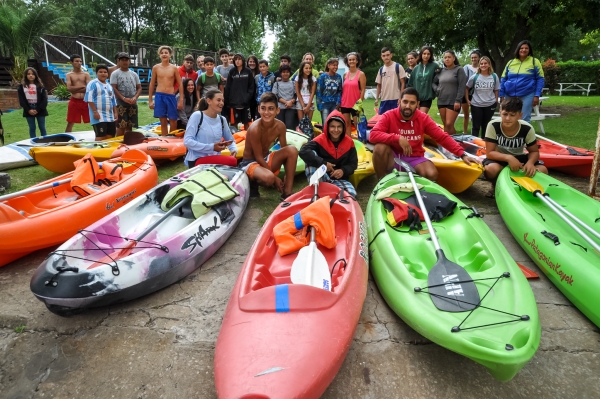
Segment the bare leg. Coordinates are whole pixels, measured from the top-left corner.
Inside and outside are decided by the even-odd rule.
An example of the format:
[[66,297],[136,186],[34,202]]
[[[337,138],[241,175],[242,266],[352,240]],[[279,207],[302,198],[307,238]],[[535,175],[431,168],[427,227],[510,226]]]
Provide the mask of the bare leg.
[[272,169],[276,171],[280,169],[283,164],[285,167],[285,172],[284,185],[282,194],[286,197],[290,195],[292,191],[298,155],[298,150],[293,146],[289,145],[277,151],[273,154]]
[[351,114],[348,114],[344,113],[343,116],[346,122],[346,135],[350,137],[351,137],[351,124],[350,120]]
[[168,132],[173,132],[173,131],[177,130],[177,120],[175,119],[176,120],[171,119],[170,121],[169,119],[170,125],[170,131]]
[[462,110],[464,115],[463,128],[464,126],[463,133],[464,134],[468,134],[468,128],[470,115],[469,108],[470,108],[468,103],[464,103],[463,105],[462,103]]
[[430,108],[426,107],[420,107],[420,111],[426,113],[427,115]]
[[445,108],[440,108],[440,114],[441,118],[444,125],[444,131],[451,135],[456,134],[456,131],[454,127],[454,124],[458,116],[458,112]]
[[386,144],[379,143],[375,145],[373,152],[373,163],[376,175],[378,179],[380,179],[390,172],[393,169],[395,161],[394,160],[394,154],[390,146]]
[[303,110],[297,110],[298,120],[298,121],[302,120],[302,119],[304,115],[304,114]]
[[308,115],[311,121],[312,121],[312,117],[314,112],[314,110],[309,110],[308,113]]
[[415,170],[417,174],[428,179],[432,181],[437,181],[438,175],[438,171],[434,164],[430,161],[426,161],[419,164],[415,166]]
[[65,130],[66,133],[72,132],[72,130],[74,123],[68,122],[66,127]]

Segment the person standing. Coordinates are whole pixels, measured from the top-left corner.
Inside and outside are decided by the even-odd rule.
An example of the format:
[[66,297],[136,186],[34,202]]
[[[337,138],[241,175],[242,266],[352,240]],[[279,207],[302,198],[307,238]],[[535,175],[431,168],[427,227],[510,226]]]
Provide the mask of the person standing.
[[216,71],[221,77],[225,85],[230,71],[234,69],[234,65],[230,63],[229,52],[227,49],[223,48],[219,50],[219,57],[223,65],[218,65],[215,69]]
[[67,116],[67,125],[64,132],[72,132],[73,125],[76,123],[90,123],[88,107],[83,98],[86,92],[86,88],[91,79],[90,74],[82,70],[82,56],[73,53],[70,58],[70,63],[72,64],[73,70],[66,75],[66,82],[67,88],[71,95],[68,105]]
[[337,58],[330,58],[327,62],[325,70],[325,73],[321,74],[317,80],[316,93],[316,101],[317,107],[321,114],[321,118],[323,125],[327,121],[328,115],[339,107],[341,103],[342,88],[343,82],[341,76],[337,72],[339,62]]
[[[255,76],[256,96],[255,98],[256,104],[260,103],[260,99],[263,94],[267,92],[272,92],[275,81],[275,77],[273,73],[269,71],[269,65],[267,60],[263,59],[258,61],[258,66],[260,73]],[[255,114],[255,120],[259,118]]]
[[29,132],[30,138],[36,138],[36,120],[40,130],[41,136],[46,136],[45,117],[48,116],[47,106],[48,100],[48,94],[37,72],[33,67],[25,68],[23,80],[18,88],[19,105],[23,108],[23,117],[26,118],[29,128]]
[[460,65],[454,51],[450,50],[444,52],[443,63],[444,61],[444,67],[435,77],[432,87],[438,98],[438,107],[442,121],[444,125],[444,131],[451,135],[456,133],[454,125],[460,111],[462,100],[465,94],[466,79],[466,75],[463,69]]
[[99,141],[114,137],[116,133],[116,127],[115,123],[117,112],[117,104],[112,87],[108,82],[108,67],[100,63],[96,68],[96,74],[97,78],[89,82],[86,89],[84,100],[89,106],[89,115],[96,137],[96,141]]
[[[185,79],[192,79],[196,81],[198,77],[198,73],[193,68],[194,60],[193,55],[189,54],[184,57],[184,63],[178,69],[179,74],[182,80]],[[178,85],[175,81],[174,90],[176,93],[178,90]]]
[[[161,125],[161,135],[166,136],[169,132],[169,124],[171,132],[177,129],[178,110],[183,109],[183,88],[181,85],[181,79],[176,66],[170,63],[170,58],[173,53],[173,49],[168,46],[159,46],[158,53],[162,63],[153,66],[151,80],[149,85],[148,104],[149,108],[154,110],[154,117],[159,118]],[[179,89],[180,98],[178,103],[176,97],[174,93],[175,82]],[[155,102],[153,96],[156,85],[156,91]]]
[[408,66],[409,67],[405,68],[405,72],[406,76],[405,81],[406,86],[407,86],[412,72],[416,66],[417,65],[418,53],[414,51],[412,51],[407,54],[407,64]]
[[433,99],[435,98],[435,93],[432,87],[434,78],[440,67],[434,61],[433,48],[429,46],[423,46],[420,50],[417,61],[417,64],[411,72],[410,78],[407,87],[413,87],[419,92],[420,103],[419,108],[421,112],[427,113],[431,107]]
[[[254,55],[249,55],[246,61],[246,65],[252,72],[252,76],[256,83],[256,77],[260,75],[261,73],[259,69],[259,62],[258,58]],[[258,102],[255,100],[257,96],[256,93],[256,84],[255,86],[255,91],[250,102],[250,112],[252,120],[258,119],[257,106]]]
[[247,130],[252,118],[250,111],[250,106],[254,95],[255,87],[255,82],[251,70],[245,66],[245,61],[244,56],[240,53],[236,53],[233,58],[235,68],[229,71],[229,76],[225,85],[225,104],[229,110],[233,110],[233,114],[234,124],[242,123]]
[[[184,103],[183,109],[179,110],[178,111],[177,129],[186,129],[188,121],[191,116],[195,110],[198,103],[198,99],[196,90],[196,86],[194,80],[190,79],[183,79],[182,84],[184,88]],[[177,93],[176,100],[179,101],[180,97],[179,93]]]
[[359,68],[361,61],[360,54],[356,52],[351,52],[344,57],[344,62],[349,68],[344,77],[342,92],[341,105],[340,104],[341,111],[346,121],[346,134],[351,138],[351,124],[353,119],[355,125],[357,124],[358,112],[353,108],[358,100],[364,101],[364,98],[366,86],[366,75]]
[[[279,67],[284,66],[282,65],[287,65],[291,67],[291,58],[289,55],[285,54],[280,57],[280,63]],[[279,81],[281,80],[281,76],[279,68],[274,74],[278,82]]]
[[311,72],[312,67],[310,63],[305,61],[300,66],[300,72],[294,80],[296,87],[297,106],[298,118],[301,122],[306,115],[311,121],[314,110],[313,102],[316,89],[316,80]]
[[117,102],[117,115],[118,115],[116,132],[117,136],[122,136],[127,132],[132,131],[134,127],[138,128],[138,111],[137,100],[141,94],[142,89],[141,82],[138,75],[129,69],[130,62],[129,53],[122,52],[118,54],[117,65],[120,67],[111,74],[110,80]]
[[376,78],[377,90],[374,105],[377,106],[381,95],[381,102],[378,113],[380,115],[387,111],[398,107],[400,93],[405,89],[405,79],[406,75],[404,69],[400,64],[393,61],[392,60],[393,55],[388,47],[383,47],[381,51],[381,57],[385,65],[380,68]]
[[198,56],[196,60],[197,66],[198,70],[197,68],[198,75],[202,75],[201,74],[206,72],[206,70],[204,66],[204,62],[205,56],[201,55],[199,56]]
[[472,135],[479,136],[481,131],[481,138],[485,138],[486,128],[493,116],[497,106],[500,82],[491,65],[491,60],[485,56],[480,59],[478,68],[475,74],[470,77],[466,84],[465,95],[467,98],[470,87],[472,90],[472,99],[468,99],[472,114]]
[[530,123],[532,107],[538,106],[542,90],[545,84],[544,73],[542,65],[538,59],[534,58],[532,46],[528,40],[524,40],[518,44],[514,54],[514,59],[508,62],[502,74],[499,96],[501,102],[504,97],[519,97],[523,104],[522,119]]
[[224,82],[220,74],[214,71],[215,64],[215,60],[210,56],[206,56],[204,59],[205,72],[199,76],[196,82],[197,94],[198,99],[205,98],[207,92],[211,89],[216,89],[221,91],[221,93],[224,93]]
[[[470,55],[470,59],[471,63],[464,66],[464,70],[468,81],[470,77],[477,73],[477,70],[481,56],[480,52],[477,50],[473,50]],[[468,127],[470,114],[469,105],[469,101],[471,100],[471,96],[465,95],[462,101],[463,121],[463,130],[464,134],[468,134]]]
[[282,80],[275,82],[272,93],[275,94],[277,98],[279,107],[279,112],[276,118],[285,123],[286,129],[295,130],[296,126],[298,125],[296,107],[296,97],[295,84],[290,80],[291,74],[291,67],[288,63],[280,66],[279,71]]

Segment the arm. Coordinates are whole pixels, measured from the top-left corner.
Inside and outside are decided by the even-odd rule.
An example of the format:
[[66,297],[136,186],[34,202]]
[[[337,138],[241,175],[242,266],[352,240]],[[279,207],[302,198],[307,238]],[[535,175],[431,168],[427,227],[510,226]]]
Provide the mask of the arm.
[[464,149],[449,135],[443,131],[441,127],[434,122],[432,118],[424,118],[424,126],[423,133],[428,135],[434,139],[440,145],[460,158],[465,153]]
[[322,92],[323,88],[321,76],[316,80],[316,102],[318,110],[321,111],[322,109]]
[[176,82],[178,86],[179,92],[179,100],[177,106],[178,111],[183,109],[184,92],[184,88],[183,86],[181,77],[178,71],[177,67],[173,66]]
[[378,106],[380,96],[381,92],[381,84],[379,83],[377,83],[376,97],[374,103],[375,106]]
[[326,164],[323,158],[317,155],[319,149],[319,145],[313,140],[301,147],[298,156],[309,166],[318,167],[322,165]]
[[47,90],[43,87],[42,86],[38,93],[38,102],[36,106],[37,111],[42,111],[46,110],[48,102],[48,95]]
[[363,101],[364,101],[365,92],[366,88],[366,75],[361,71],[360,73],[359,80],[361,87],[360,99]]
[[[235,157],[238,151],[235,139],[232,134],[229,128],[228,123],[225,121],[222,132],[222,135],[226,142],[227,141],[232,141],[232,142],[228,147],[229,150],[231,155]],[[222,116],[218,117],[226,119]]]
[[413,68],[413,71],[412,71],[407,84],[407,87],[414,87],[415,81],[416,71],[419,65],[418,65]]
[[250,72],[248,80],[247,91],[246,99],[245,104],[248,105],[251,103],[254,96],[256,87],[255,80],[252,76],[252,72]]
[[529,151],[527,164],[523,165],[523,170],[527,176],[531,177],[535,175],[536,169],[535,165],[539,158],[540,157],[539,148],[536,141],[532,142],[534,143],[527,145],[527,150]]
[[461,103],[463,98],[465,94],[465,88],[467,80],[467,76],[462,68],[458,68],[457,79],[457,83],[458,87],[457,94],[455,101],[455,103]]
[[503,72],[501,76],[500,82],[499,97],[501,100],[504,96],[505,98],[505,84],[508,79],[508,75],[507,70],[508,72],[508,67],[505,67]]
[[476,75],[472,75],[468,80],[465,86],[464,94],[464,98],[466,99],[468,104],[471,105],[471,101],[469,99],[469,91],[473,86],[474,76]]
[[374,144],[381,143],[389,145],[393,148],[397,148],[401,136],[399,134],[390,132],[391,129],[390,116],[393,113],[384,113],[373,128],[369,137],[369,141]]
[[116,83],[112,83],[111,85],[115,94],[115,98],[119,99],[123,101],[125,100],[125,99],[124,95],[121,94],[117,87],[117,85]]
[[18,97],[20,106],[28,113],[29,113],[30,107],[25,95],[23,86],[21,84],[18,88]]
[[355,147],[353,147],[348,153],[348,158],[346,162],[340,167],[339,167],[343,172],[343,178],[347,178],[353,174],[357,168],[358,166],[358,160],[357,151]]
[[256,128],[252,129],[257,125],[253,123],[248,130],[246,138],[246,146],[250,146],[252,149],[252,154],[254,154],[254,160],[262,167],[268,170],[270,170],[269,166],[265,161],[263,157],[263,152],[259,134]]
[[300,104],[301,106],[301,108],[305,108],[306,106],[307,105],[303,104],[303,99],[300,92],[300,85],[299,81],[295,81],[294,85],[295,85],[296,94],[297,100]]
[[156,83],[156,64],[152,69],[152,75],[148,88],[148,105],[150,109],[154,109],[154,103],[153,98],[154,90]]
[[132,102],[132,104],[135,104],[140,96],[142,91],[142,87],[141,82],[138,75],[136,74],[135,73],[136,79],[136,93],[134,98]]
[[[178,120],[180,120],[187,128],[188,119],[184,109],[183,108],[177,110],[178,114]],[[180,97],[178,92],[178,94],[176,96],[176,102],[179,102]]]
[[316,86],[316,82],[313,82],[311,89],[311,91],[309,101],[307,105],[309,108],[312,105],[314,96],[315,96]]
[[287,142],[287,132],[284,124],[283,126],[281,126],[279,133],[279,141],[281,148],[285,147],[288,145]]
[[[432,82],[432,89],[436,95],[437,97],[439,85],[439,78],[438,74],[435,74],[435,75]],[[412,79],[412,74],[411,77]]]
[[[205,143],[198,141],[197,134],[200,121],[201,113],[202,112],[198,111],[193,113],[188,122],[184,136],[184,144],[186,148],[193,150],[197,152],[206,153],[210,154],[211,152],[215,151],[215,143]],[[200,136],[199,132],[198,136]]]

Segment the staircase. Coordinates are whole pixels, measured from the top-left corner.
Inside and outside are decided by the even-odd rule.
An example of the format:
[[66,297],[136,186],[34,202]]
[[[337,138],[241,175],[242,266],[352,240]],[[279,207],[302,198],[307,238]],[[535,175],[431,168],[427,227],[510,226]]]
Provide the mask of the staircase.
[[[62,81],[66,82],[66,74],[72,71],[72,66],[68,63],[51,63],[41,62],[42,66],[46,68],[50,72],[59,77]],[[90,74],[91,79],[95,79],[96,77],[95,71],[91,68],[87,68],[83,65],[82,69]]]

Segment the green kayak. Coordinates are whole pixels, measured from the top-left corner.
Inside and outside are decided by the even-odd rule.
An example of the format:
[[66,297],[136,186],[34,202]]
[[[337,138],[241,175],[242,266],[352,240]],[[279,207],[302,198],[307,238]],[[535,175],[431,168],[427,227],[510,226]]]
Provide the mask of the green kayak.
[[[295,146],[299,151],[301,147],[309,141],[307,136],[305,134],[292,130],[288,129],[286,132],[286,136],[287,144]],[[305,164],[303,160],[298,156],[295,175],[305,171]],[[272,151],[281,148],[278,141],[271,149]],[[285,169],[283,165],[280,171],[281,175],[285,173]]]
[[[600,327],[600,254],[546,204],[530,192],[513,181],[512,177],[523,177],[522,173],[513,173],[506,167],[499,176],[496,187],[496,199],[501,216],[514,237],[528,255],[567,298],[598,327]],[[600,233],[600,203],[565,184],[545,174],[537,173],[533,179],[552,200],[596,231]],[[600,239],[595,238],[593,234],[584,231],[593,242],[600,246]]]
[[[384,189],[400,183],[411,183],[407,174],[395,171],[382,179],[375,188],[369,200],[366,213],[372,274],[386,302],[408,325],[433,342],[484,365],[495,378],[501,381],[509,381],[534,355],[539,345],[541,330],[535,298],[527,280],[500,241],[472,208],[468,208],[448,191],[427,179],[416,177],[417,183],[424,185],[421,191],[426,196],[440,194],[457,203],[453,213],[433,225],[442,249],[449,260],[461,266],[459,275],[439,273],[435,249],[427,231],[410,230],[406,227],[391,227],[383,203],[375,196]],[[415,195],[407,192],[396,192],[389,197],[403,200]],[[478,297],[474,303],[463,299],[463,290]],[[444,309],[440,302],[452,305]],[[437,280],[441,284],[431,284]]]

